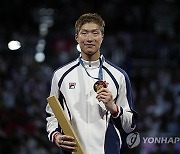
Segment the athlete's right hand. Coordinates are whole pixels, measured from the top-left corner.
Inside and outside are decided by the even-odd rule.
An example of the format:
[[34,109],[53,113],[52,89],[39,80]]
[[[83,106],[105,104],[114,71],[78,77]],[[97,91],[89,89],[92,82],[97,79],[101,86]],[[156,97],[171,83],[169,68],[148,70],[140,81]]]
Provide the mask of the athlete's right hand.
[[73,137],[67,135],[63,135],[59,133],[55,135],[54,140],[55,144],[59,147],[64,150],[69,151],[71,152],[76,151],[76,145],[75,141]]

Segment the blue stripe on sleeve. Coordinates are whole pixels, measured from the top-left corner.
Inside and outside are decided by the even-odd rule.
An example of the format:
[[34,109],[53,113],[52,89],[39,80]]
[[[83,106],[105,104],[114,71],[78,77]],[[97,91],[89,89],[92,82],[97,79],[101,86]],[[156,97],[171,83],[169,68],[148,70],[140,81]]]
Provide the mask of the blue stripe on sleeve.
[[62,76],[61,79],[60,78],[58,85],[60,90],[60,88],[62,83],[64,78],[65,78],[68,73],[72,71],[72,70],[78,66],[79,66],[80,63],[79,62],[73,66],[66,71]]
[[[106,60],[107,63],[115,68],[123,74],[125,78],[127,93],[127,98],[129,105],[132,110],[133,107],[133,99],[131,86],[129,78],[126,72],[122,69],[110,62]],[[113,76],[114,80],[116,80],[114,76],[111,74]],[[116,84],[118,84],[117,82]],[[118,87],[119,89],[119,86]]]

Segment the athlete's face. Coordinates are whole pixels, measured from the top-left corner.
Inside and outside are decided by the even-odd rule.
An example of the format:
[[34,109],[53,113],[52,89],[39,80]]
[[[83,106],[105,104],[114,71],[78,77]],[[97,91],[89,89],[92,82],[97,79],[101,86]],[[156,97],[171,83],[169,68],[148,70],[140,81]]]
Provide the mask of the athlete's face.
[[97,60],[99,58],[100,54],[100,50],[101,44],[103,40],[103,34],[102,34],[98,25],[94,23],[85,23],[81,28],[79,32],[76,36],[76,40],[79,44],[80,45],[82,58],[86,60]]

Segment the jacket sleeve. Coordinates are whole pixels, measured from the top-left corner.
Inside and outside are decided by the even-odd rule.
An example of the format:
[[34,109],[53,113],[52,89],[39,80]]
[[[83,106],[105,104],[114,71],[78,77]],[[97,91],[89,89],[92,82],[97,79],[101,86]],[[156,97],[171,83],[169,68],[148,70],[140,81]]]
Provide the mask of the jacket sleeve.
[[[57,131],[60,132],[60,127],[56,118],[49,104],[47,102],[46,109],[46,119],[47,123],[46,128],[48,135],[49,140],[53,142],[53,137],[54,135]],[[54,95],[55,96],[58,98],[59,98],[59,92],[58,81],[56,75],[56,73],[54,73],[51,84],[50,96]]]
[[117,117],[113,117],[113,121],[115,122],[115,126],[120,130],[124,129],[123,130],[127,133],[129,133],[131,132],[135,129],[136,125],[135,124],[135,120],[137,116],[137,114],[133,109],[133,101],[132,90],[129,78],[127,74],[125,73],[124,72],[124,77],[122,78],[121,85],[120,83],[118,94],[119,92],[116,102],[117,106],[118,105],[120,113]]

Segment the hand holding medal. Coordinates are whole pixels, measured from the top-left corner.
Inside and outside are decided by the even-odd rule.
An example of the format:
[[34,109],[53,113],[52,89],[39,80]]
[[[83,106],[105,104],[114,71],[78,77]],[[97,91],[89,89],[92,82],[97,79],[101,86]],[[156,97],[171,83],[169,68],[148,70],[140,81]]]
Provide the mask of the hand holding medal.
[[93,89],[94,87],[94,90],[97,94],[96,98],[97,98],[100,103],[102,101],[105,106],[109,101],[112,101],[112,96],[111,92],[107,89],[108,83],[105,81],[100,80],[95,83]]
[[[100,89],[105,88],[107,88],[107,84],[103,81],[102,80],[98,80],[94,85],[93,87],[95,92],[97,93]],[[97,98],[99,102],[98,104],[99,104],[104,111],[106,111],[106,107],[105,107],[104,103]]]
[[97,93],[97,97],[95,98],[97,98],[99,102],[98,104],[105,110],[107,110],[114,114],[115,113],[119,112],[118,111],[117,107],[113,101],[113,97],[112,94],[107,88],[108,83],[105,81],[99,81],[101,80],[97,81],[94,85],[94,87],[93,87],[95,92]]

